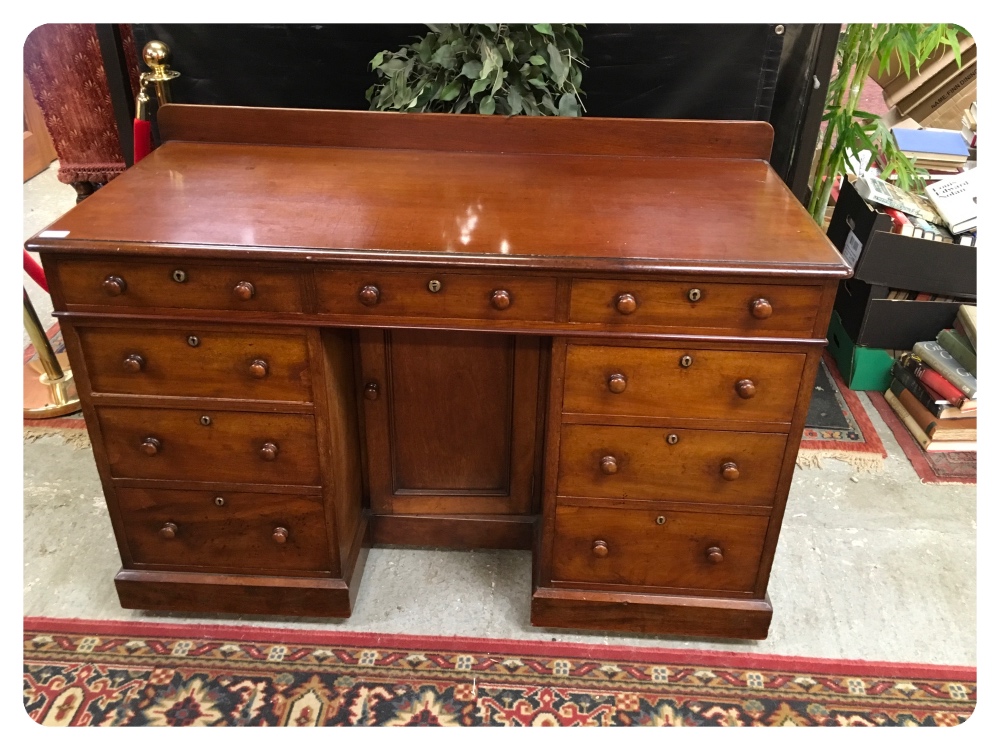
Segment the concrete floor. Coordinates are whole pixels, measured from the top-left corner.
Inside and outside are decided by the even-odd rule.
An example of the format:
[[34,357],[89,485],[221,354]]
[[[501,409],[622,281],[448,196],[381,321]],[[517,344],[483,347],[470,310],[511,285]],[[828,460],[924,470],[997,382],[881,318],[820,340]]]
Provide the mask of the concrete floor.
[[[355,614],[348,620],[222,616],[188,616],[125,610],[119,606],[112,580],[120,565],[91,450],[76,448],[55,436],[24,444],[24,614],[98,619],[259,624],[297,628],[470,636],[726,650],[820,657],[965,665],[976,665],[976,486],[921,484],[884,422],[862,394],[861,399],[889,454],[882,474],[856,474],[845,464],[829,460],[823,469],[796,470],[768,592],[775,609],[769,638],[763,642],[631,636],[534,628],[529,623],[530,553],[517,551],[459,552],[427,549],[383,548],[372,550],[362,581]],[[25,239],[74,205],[74,190],[54,180],[55,167],[25,184]],[[35,294],[40,315],[47,315],[50,308],[43,294]]]

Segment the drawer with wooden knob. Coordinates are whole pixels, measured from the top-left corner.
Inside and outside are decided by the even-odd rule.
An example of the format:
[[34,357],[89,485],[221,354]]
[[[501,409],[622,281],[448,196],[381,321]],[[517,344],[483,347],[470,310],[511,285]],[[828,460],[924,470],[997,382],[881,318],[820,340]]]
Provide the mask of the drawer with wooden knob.
[[822,286],[785,286],[765,284],[746,284],[699,280],[685,281],[622,281],[575,279],[572,287],[569,320],[574,323],[602,324],[615,327],[653,328],[711,335],[738,335],[782,337],[811,337],[814,328],[816,312],[821,300]]
[[321,497],[306,495],[120,488],[116,492],[129,550],[134,563],[141,565],[195,568],[216,572],[263,571],[330,571],[331,557]]
[[596,507],[561,503],[556,507],[551,571],[553,582],[608,584],[749,593],[753,589],[763,549],[769,516],[760,516]]
[[674,417],[744,421],[791,422],[806,355],[795,353],[736,351],[694,348],[646,348],[571,344],[567,347],[563,413],[571,413],[636,417]]
[[112,477],[168,480],[318,486],[321,482],[314,418],[310,415],[190,409],[141,408],[101,406],[95,408],[103,437]]
[[277,333],[248,330],[236,332],[212,327],[194,325],[168,328],[77,327],[93,392],[105,394],[129,394],[161,396],[251,399],[261,401],[312,402],[312,392],[306,334],[294,329]]
[[112,260],[67,260],[57,264],[58,284],[64,303],[69,306],[95,306],[119,308],[154,308],[296,313],[303,311],[302,274],[285,269],[234,264],[214,265],[206,261],[181,260],[166,262],[157,261],[145,262]]
[[787,440],[786,434],[641,427],[631,427],[564,424],[561,429],[557,495],[603,498],[620,498],[772,506]]
[[377,270],[328,270],[315,273],[319,313],[376,317],[404,315],[414,317],[509,321],[550,322],[555,321],[556,283],[554,279],[539,277],[513,277],[488,275],[444,273],[432,271],[416,273],[385,272]]

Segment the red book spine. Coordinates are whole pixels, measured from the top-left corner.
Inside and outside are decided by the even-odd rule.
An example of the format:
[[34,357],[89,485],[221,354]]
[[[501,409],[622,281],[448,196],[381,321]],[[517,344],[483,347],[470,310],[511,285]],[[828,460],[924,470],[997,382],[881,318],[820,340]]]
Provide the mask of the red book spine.
[[945,399],[954,406],[959,407],[967,398],[964,393],[938,373],[925,365],[918,365],[914,373],[920,381],[938,393]]

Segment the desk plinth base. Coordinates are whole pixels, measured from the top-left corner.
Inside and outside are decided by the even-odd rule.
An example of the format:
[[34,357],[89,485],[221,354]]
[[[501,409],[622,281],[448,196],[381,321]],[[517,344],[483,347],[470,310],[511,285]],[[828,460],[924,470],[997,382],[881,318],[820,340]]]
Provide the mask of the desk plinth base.
[[772,616],[770,600],[714,598],[598,592],[568,589],[538,588],[532,593],[531,622],[533,626],[590,630],[634,632],[648,634],[681,635],[762,640],[766,638]]
[[[121,606],[128,609],[245,614],[265,614],[289,616],[347,618],[352,613],[364,563],[362,557],[350,582],[341,579],[223,575],[154,571],[120,570],[114,579]],[[362,549],[361,555],[366,557],[367,549]]]

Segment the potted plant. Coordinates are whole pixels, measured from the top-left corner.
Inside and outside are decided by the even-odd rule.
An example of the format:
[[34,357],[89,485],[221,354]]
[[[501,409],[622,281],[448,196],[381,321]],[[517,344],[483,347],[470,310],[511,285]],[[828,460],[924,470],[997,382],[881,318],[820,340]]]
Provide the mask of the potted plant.
[[[898,150],[890,130],[880,116],[858,109],[858,102],[865,80],[877,59],[880,73],[885,71],[895,57],[907,77],[942,45],[950,46],[960,64],[961,54],[957,33],[968,33],[958,25],[950,24],[848,24],[841,34],[836,55],[836,73],[829,87],[824,118],[826,125],[817,159],[808,209],[816,222],[822,226],[832,187],[839,176],[848,173],[865,173],[880,152],[887,160],[882,171],[882,178],[895,173],[900,188],[922,190],[926,171],[915,168],[913,161]],[[856,163],[863,150],[870,155],[863,164]]]
[[582,100],[582,69],[585,65],[580,34],[572,24],[429,24],[430,33],[394,52],[384,50],[375,55],[369,64],[380,80],[365,92],[372,109],[408,112],[434,112],[579,116],[585,110]]

